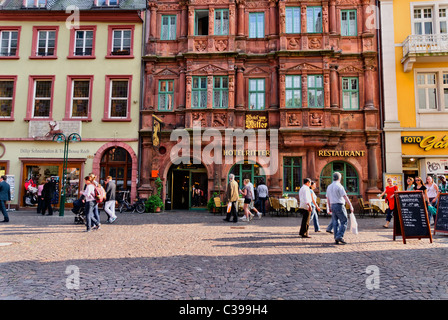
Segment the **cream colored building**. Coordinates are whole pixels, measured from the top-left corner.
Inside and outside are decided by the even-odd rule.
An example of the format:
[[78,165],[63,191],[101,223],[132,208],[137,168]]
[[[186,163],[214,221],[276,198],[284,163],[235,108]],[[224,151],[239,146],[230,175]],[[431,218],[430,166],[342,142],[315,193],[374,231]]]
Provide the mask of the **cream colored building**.
[[448,175],[448,26],[448,2],[444,0],[380,0],[382,47],[383,79],[385,150],[386,173],[404,173],[404,182],[407,176],[420,176],[425,180],[426,175]]
[[110,174],[116,182],[119,190],[129,190],[132,198],[136,197],[138,170],[138,138],[140,103],[141,52],[145,1],[111,0],[64,1],[6,0],[1,2],[0,11],[0,173],[8,175],[14,183],[14,199],[10,205],[23,207],[27,204],[25,184],[32,177],[36,183],[49,176],[59,184],[59,193],[62,181],[64,144],[53,141],[54,136],[62,132],[67,139],[72,133],[80,134],[81,142],[68,142],[67,187],[67,204],[76,199],[84,183],[83,177],[93,171],[101,181]]

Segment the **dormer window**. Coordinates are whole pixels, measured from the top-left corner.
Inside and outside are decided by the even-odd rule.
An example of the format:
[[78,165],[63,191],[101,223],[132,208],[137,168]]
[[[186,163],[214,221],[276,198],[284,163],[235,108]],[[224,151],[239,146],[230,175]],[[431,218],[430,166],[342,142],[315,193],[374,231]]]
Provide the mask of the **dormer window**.
[[47,4],[47,0],[24,0],[24,6],[28,8],[45,8]]
[[96,5],[99,6],[118,6],[119,4],[119,0],[96,0]]

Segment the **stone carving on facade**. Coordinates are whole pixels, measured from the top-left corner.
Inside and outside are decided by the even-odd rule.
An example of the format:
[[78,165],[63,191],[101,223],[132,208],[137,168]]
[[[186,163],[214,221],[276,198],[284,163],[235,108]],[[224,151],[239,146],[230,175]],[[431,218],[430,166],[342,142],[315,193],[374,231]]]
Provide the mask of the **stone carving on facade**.
[[288,69],[288,71],[308,70],[321,70],[321,68],[311,64],[307,63],[302,63]]
[[309,39],[309,49],[320,49],[321,47],[321,39],[317,38],[318,37],[314,37]]
[[309,118],[309,122],[311,126],[322,126],[323,124],[323,114],[314,112],[310,114]]
[[206,117],[204,112],[195,112],[193,113],[192,114],[193,126],[197,126],[206,127]]
[[226,127],[227,125],[226,123],[227,117],[225,113],[215,113],[213,116],[213,127]]
[[196,51],[201,52],[205,51],[207,48],[208,40],[195,40],[194,43],[194,47]]
[[228,40],[224,39],[217,39],[219,40],[215,40],[215,50],[219,52],[226,51],[228,44]]
[[293,113],[288,115],[288,126],[301,126],[301,122],[300,119],[297,114]]
[[209,65],[204,66],[199,68],[194,71],[196,73],[200,73],[213,74],[217,72],[226,72],[226,70],[217,66],[209,64]]
[[288,45],[287,49],[290,50],[300,50],[300,38],[289,38],[287,43]]
[[338,70],[340,74],[349,73],[363,73],[363,71],[362,69],[352,65],[351,65],[344,67]]

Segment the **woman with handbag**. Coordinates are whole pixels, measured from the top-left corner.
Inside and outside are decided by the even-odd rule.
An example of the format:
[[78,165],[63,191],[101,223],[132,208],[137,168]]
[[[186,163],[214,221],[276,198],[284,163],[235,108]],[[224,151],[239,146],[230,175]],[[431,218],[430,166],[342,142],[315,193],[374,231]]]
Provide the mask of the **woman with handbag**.
[[388,204],[388,208],[386,210],[386,224],[382,226],[385,228],[388,228],[393,215],[393,211],[395,206],[395,194],[394,196],[395,191],[398,191],[398,187],[395,185],[393,185],[393,182],[391,178],[387,178],[388,187],[387,185],[385,189],[379,196],[381,198],[385,193],[386,195],[386,203]]

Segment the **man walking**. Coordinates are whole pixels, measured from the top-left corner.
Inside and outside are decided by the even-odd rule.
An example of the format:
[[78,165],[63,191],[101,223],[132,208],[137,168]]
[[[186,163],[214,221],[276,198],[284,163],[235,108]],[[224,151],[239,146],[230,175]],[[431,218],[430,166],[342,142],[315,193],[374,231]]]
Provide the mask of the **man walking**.
[[311,181],[309,178],[305,178],[303,185],[300,189],[299,194],[299,211],[302,215],[302,222],[299,234],[304,238],[310,238],[309,234],[308,236],[309,223],[312,210],[311,204],[312,202],[312,198],[310,189]]
[[342,177],[342,175],[338,172],[333,173],[333,181],[328,187],[326,191],[327,207],[330,211],[332,215],[332,222],[334,229],[334,238],[336,244],[347,244],[343,238],[343,237],[347,228],[347,223],[348,219],[347,212],[345,206],[346,201],[350,206],[350,210],[352,214],[354,210],[353,207],[348,197],[344,188],[340,182]]
[[42,191],[43,207],[41,211],[41,215],[45,215],[46,210],[48,209],[48,215],[53,215],[53,210],[52,206],[51,201],[54,196],[54,192],[55,192],[53,183],[51,182],[51,178],[46,178],[46,183],[45,183]]
[[239,190],[238,183],[234,180],[234,176],[233,174],[229,174],[229,182],[227,186],[226,195],[227,202],[231,202],[231,208],[230,212],[227,212],[227,215],[224,221],[230,222],[230,218],[232,215],[233,219],[232,222],[236,223],[238,220],[237,210],[236,208],[239,195],[238,188]]
[[108,216],[108,218],[107,222],[112,223],[117,219],[117,217],[115,213],[115,204],[116,200],[115,198],[116,190],[116,186],[114,182],[112,181],[112,177],[108,176],[105,181],[106,183],[106,199],[105,203],[104,208],[105,211]]
[[0,210],[4,216],[4,220],[1,222],[9,222],[9,218],[8,213],[7,213],[5,204],[6,202],[11,200],[10,185],[6,182],[6,178],[7,179],[5,175],[1,176],[0,177]]

